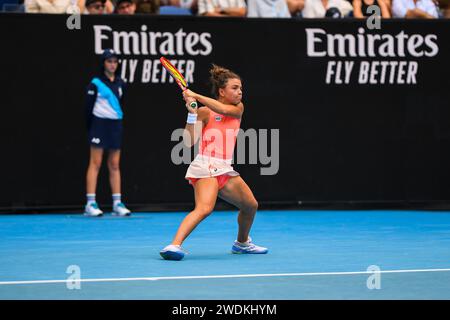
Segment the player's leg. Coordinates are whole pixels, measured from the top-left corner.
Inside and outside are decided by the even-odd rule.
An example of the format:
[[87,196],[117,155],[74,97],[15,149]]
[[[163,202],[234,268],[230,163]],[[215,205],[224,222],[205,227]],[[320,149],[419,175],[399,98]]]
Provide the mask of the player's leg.
[[218,183],[216,178],[202,178],[197,181],[194,186],[195,202],[195,208],[184,218],[172,242],[175,245],[181,245],[184,241],[200,222],[210,215],[214,208],[217,199],[218,189]]
[[121,186],[120,163],[120,157],[121,153],[120,150],[109,150],[107,162],[107,164],[109,172],[109,178],[112,194],[120,194],[121,192]]
[[213,210],[216,202],[218,191],[218,183],[216,178],[202,178],[197,181],[194,186],[195,202],[195,208],[183,220],[179,227],[171,245],[164,248],[160,253],[164,259],[175,260],[180,260],[184,257],[184,253],[181,249],[181,246],[184,241],[200,222],[206,218]]
[[121,154],[120,149],[115,150],[110,150],[108,155],[107,164],[109,172],[110,187],[111,187],[113,202],[113,214],[122,216],[126,216],[130,215],[130,210],[127,209],[121,200],[121,181],[120,162],[120,158]]
[[100,216],[104,213],[98,208],[95,198],[97,183],[98,176],[101,166],[103,154],[103,149],[92,146],[90,148],[90,156],[89,163],[86,175],[86,183],[87,203],[85,209],[85,215],[92,216]]
[[268,252],[267,248],[257,246],[253,244],[249,235],[258,207],[258,203],[251,190],[245,182],[239,175],[235,177],[231,177],[220,191],[219,193],[219,197],[235,206],[239,209],[238,222],[239,227],[237,240],[233,246],[232,253],[266,253]]

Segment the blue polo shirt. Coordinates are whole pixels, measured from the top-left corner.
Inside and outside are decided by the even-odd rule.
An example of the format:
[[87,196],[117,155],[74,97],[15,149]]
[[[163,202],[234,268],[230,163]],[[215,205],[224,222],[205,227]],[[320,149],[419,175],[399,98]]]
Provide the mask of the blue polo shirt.
[[92,79],[86,90],[86,115],[88,119],[88,123],[90,123],[90,118],[93,116],[104,119],[120,120],[123,119],[123,112],[122,107],[125,88],[125,82],[120,77],[116,76],[113,82],[104,75],[101,75]]

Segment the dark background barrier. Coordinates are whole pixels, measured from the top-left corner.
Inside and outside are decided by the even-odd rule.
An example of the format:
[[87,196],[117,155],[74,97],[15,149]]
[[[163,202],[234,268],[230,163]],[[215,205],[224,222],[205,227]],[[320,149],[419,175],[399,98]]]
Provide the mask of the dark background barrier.
[[[261,175],[262,163],[234,165],[251,187],[261,205],[355,203],[391,205],[398,204],[447,203],[450,198],[450,162],[449,61],[450,21],[413,21],[383,20],[381,30],[368,31],[360,20],[338,20],[214,19],[193,17],[99,16],[82,16],[80,31],[66,28],[67,16],[1,14],[0,18],[2,91],[1,108],[0,206],[3,211],[82,209],[85,198],[85,171],[88,159],[88,146],[84,120],[84,89],[98,69],[99,56],[95,50],[95,42],[103,49],[114,45],[112,31],[133,32],[137,35],[160,32],[162,37],[136,41],[138,54],[121,52],[122,62],[136,60],[137,66],[133,82],[128,84],[124,123],[125,129],[122,163],[124,200],[134,209],[189,207],[193,199],[192,189],[183,178],[188,164],[174,165],[171,159],[171,150],[178,143],[170,140],[173,130],[184,126],[186,113],[176,84],[142,81],[142,68],[146,59],[154,61],[164,54],[173,59],[190,60],[195,67],[192,90],[208,94],[208,68],[212,62],[231,68],[243,77],[245,110],[242,129],[279,129],[279,169],[277,175]],[[392,35],[394,56],[384,57],[378,52],[372,57],[308,57],[306,30],[316,28],[331,34],[361,35],[360,28],[364,28],[364,34]],[[358,69],[363,61],[401,61],[416,63],[415,83],[358,84]],[[353,61],[355,65],[349,84],[326,83],[328,61]],[[100,203],[110,203],[107,169],[103,167],[99,178],[98,199]],[[417,38],[411,44],[405,43],[405,57],[401,56],[398,40],[402,31],[410,37],[436,35],[426,43]],[[422,49],[433,56],[414,57],[409,47]],[[96,38],[94,26],[112,29],[102,34],[107,38]],[[203,36],[204,41],[188,49],[186,37],[193,41]],[[175,38],[179,31],[198,35]],[[142,54],[142,47],[153,47],[156,51]],[[325,50],[324,41],[315,47],[317,51]],[[184,52],[170,54],[171,46]],[[124,75],[129,81],[130,74],[127,68]],[[206,53],[191,54],[195,49]],[[163,41],[172,37],[173,43]],[[124,52],[123,42],[118,48]]]

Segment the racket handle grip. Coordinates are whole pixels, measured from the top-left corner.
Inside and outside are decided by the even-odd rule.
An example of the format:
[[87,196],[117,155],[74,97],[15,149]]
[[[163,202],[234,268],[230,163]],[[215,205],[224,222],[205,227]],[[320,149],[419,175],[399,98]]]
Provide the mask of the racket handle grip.
[[196,101],[194,101],[190,103],[190,107],[194,109],[197,108],[198,105]]

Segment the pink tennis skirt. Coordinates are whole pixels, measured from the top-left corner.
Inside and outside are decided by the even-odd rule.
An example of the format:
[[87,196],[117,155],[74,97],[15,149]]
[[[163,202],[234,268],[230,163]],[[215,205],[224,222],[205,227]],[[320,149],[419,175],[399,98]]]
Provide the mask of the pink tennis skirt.
[[231,164],[232,160],[216,158],[198,154],[190,165],[188,169],[185,177],[191,185],[195,185],[195,184],[199,179],[204,178],[216,177],[218,181],[220,190],[226,184],[230,177],[239,176],[239,173],[234,170]]

